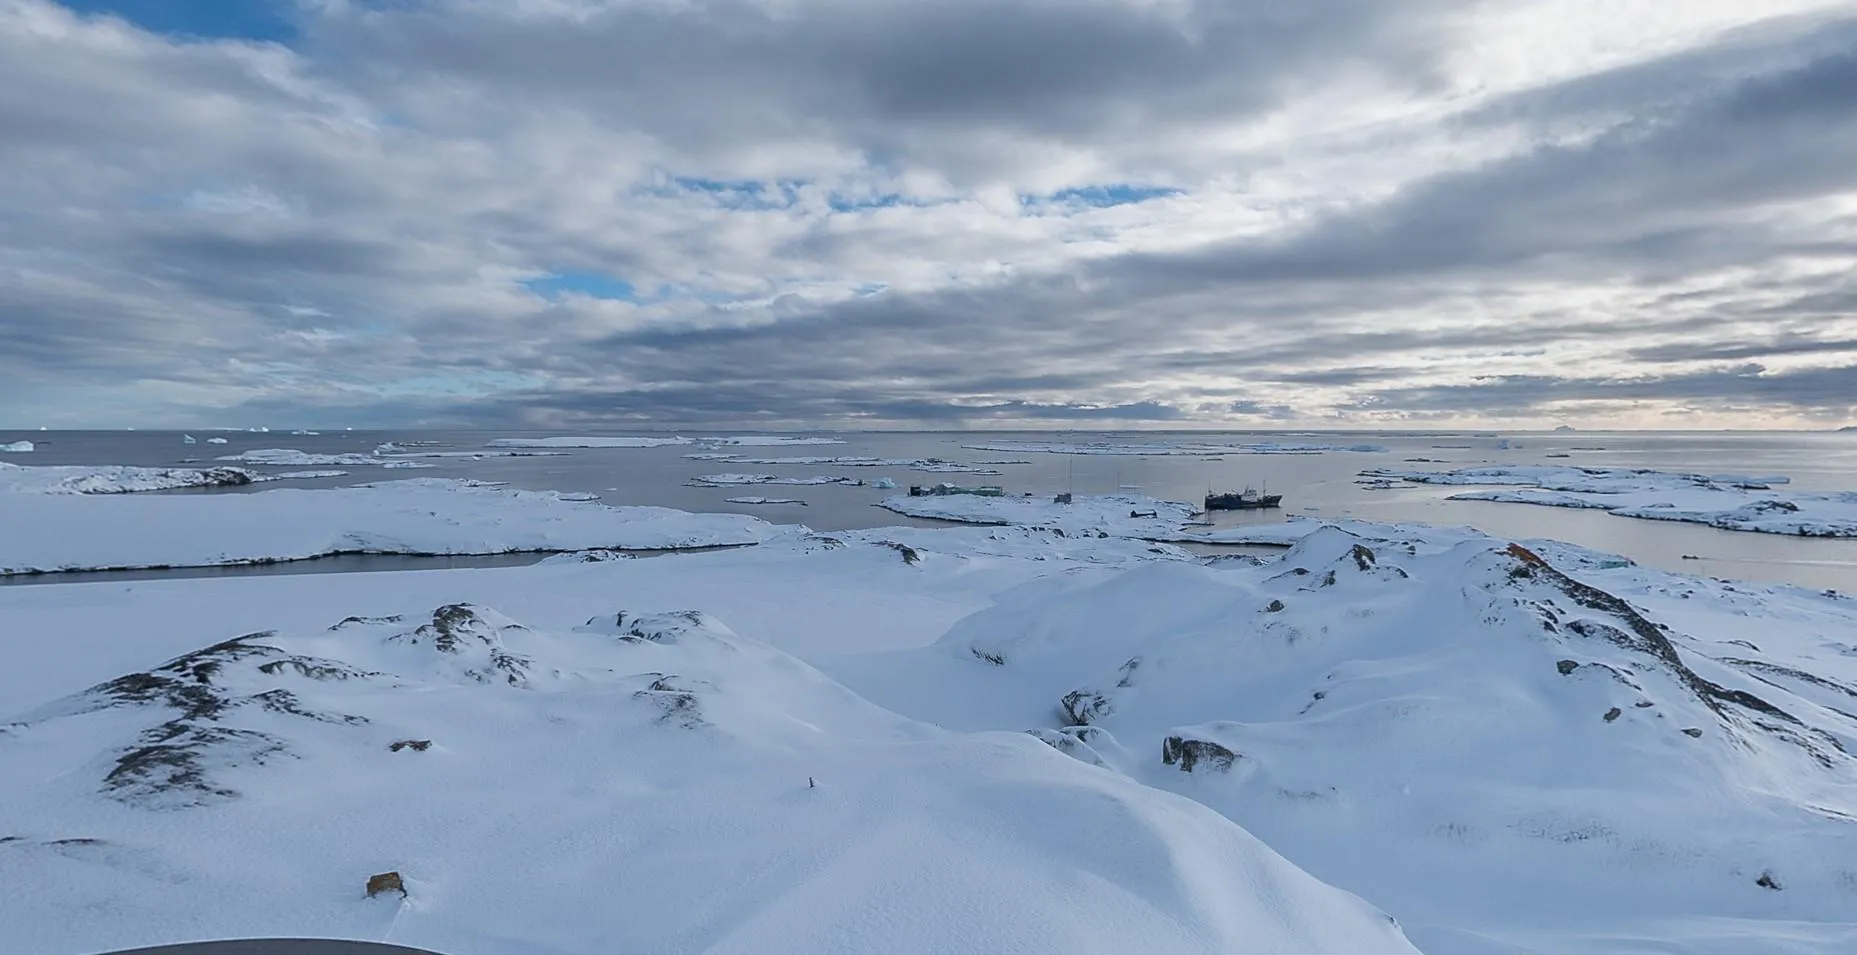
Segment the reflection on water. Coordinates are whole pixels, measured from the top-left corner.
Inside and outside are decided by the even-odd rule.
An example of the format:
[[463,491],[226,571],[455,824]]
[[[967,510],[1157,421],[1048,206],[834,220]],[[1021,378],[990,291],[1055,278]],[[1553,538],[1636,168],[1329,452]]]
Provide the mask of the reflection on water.
[[[592,492],[610,502],[748,514],[828,531],[915,522],[872,505],[895,491],[841,485],[692,488],[685,483],[701,473],[738,472],[792,476],[841,475],[871,482],[888,477],[901,486],[938,481],[1002,484],[1011,492],[1137,493],[1196,502],[1208,491],[1260,486],[1285,496],[1279,512],[1221,512],[1214,515],[1216,527],[1272,522],[1291,515],[1468,525],[1504,537],[1550,537],[1621,555],[1671,571],[1857,590],[1857,541],[1796,538],[1614,517],[1601,511],[1444,500],[1461,488],[1433,487],[1379,491],[1359,487],[1353,479],[1363,467],[1449,468],[1487,464],[1557,464],[1789,475],[1802,490],[1857,490],[1857,435],[1826,433],[1383,433],[1037,433],[867,432],[841,434],[844,445],[728,449],[750,458],[850,455],[905,459],[933,457],[963,462],[1024,461],[995,465],[1000,475],[928,474],[897,467],[866,468],[754,464],[685,458],[699,448],[574,449],[559,457],[430,458],[432,469],[398,470],[349,466],[344,478],[274,483],[248,488],[163,493],[240,493],[428,477],[468,477],[532,489]],[[8,459],[21,464],[125,464],[171,466],[257,448],[293,448],[312,453],[365,453],[386,440],[438,442],[426,450],[477,451],[494,438],[533,436],[536,432],[393,432],[303,434],[226,432],[227,445],[183,445],[179,432],[62,432],[0,433],[0,441],[34,440],[41,450]],[[962,445],[1004,442],[1235,443],[1250,441],[1382,445],[1385,453],[1333,452],[1319,455],[1097,456],[969,450]],[[494,563],[415,564],[424,560],[527,562],[533,558],[334,558],[332,562],[184,573],[195,575],[348,571],[420,566],[502,566]],[[725,498],[751,495],[805,500],[806,506],[729,504]],[[1433,458],[1436,463],[1407,464],[1409,458]],[[303,468],[252,468],[273,473]]]

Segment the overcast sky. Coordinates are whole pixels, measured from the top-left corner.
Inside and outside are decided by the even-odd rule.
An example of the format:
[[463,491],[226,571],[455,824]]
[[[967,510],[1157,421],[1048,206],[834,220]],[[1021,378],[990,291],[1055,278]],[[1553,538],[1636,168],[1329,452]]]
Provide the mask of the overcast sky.
[[0,426],[1067,427],[1831,427],[1857,421],[1857,3],[1816,0],[293,0],[0,0]]

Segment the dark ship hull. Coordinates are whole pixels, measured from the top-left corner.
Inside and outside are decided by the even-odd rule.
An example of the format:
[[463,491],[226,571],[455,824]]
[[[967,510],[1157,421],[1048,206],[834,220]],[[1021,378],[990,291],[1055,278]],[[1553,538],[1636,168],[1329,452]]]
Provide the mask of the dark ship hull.
[[1248,491],[1218,494],[1207,494],[1204,504],[1206,510],[1241,510],[1275,508],[1280,506],[1282,495],[1259,494],[1255,492]]

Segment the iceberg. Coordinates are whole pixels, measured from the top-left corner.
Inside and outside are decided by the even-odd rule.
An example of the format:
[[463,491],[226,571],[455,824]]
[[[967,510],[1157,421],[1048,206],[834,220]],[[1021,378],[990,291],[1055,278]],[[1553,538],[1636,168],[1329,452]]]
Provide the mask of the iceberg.
[[36,446],[34,442],[22,440],[3,444],[0,444],[0,452],[7,453],[22,453],[33,452]]

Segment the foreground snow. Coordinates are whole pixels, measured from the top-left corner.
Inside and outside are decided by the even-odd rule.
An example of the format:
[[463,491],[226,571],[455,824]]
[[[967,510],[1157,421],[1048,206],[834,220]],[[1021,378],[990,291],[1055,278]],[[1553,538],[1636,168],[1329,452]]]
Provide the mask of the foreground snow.
[[[781,532],[774,526],[744,515],[690,513],[657,507],[613,507],[584,495],[518,490],[476,481],[423,479],[314,490],[281,490],[222,496],[122,496],[103,499],[0,493],[0,574],[124,568],[208,566],[300,560],[336,554],[405,554],[454,555],[603,548],[649,550],[754,544]],[[0,482],[13,472],[0,470]]]
[[[1238,952],[1352,955],[1413,952],[1391,920],[1358,899],[1315,881],[1210,809],[1068,759],[1023,733],[953,733],[884,712],[794,657],[698,611],[606,610],[580,622],[517,620],[482,606],[456,603],[395,614],[298,623],[207,647],[28,712],[0,738],[0,794],[15,832],[0,849],[0,948],[57,954],[212,936],[305,935],[380,938],[447,951],[594,953],[625,951],[760,953]],[[370,874],[399,872],[408,895],[363,898]],[[580,564],[597,570],[651,561]]]
[[[0,733],[0,837],[0,949],[65,954],[217,934],[381,935],[450,951],[1405,952],[1390,922],[1293,872],[1216,810],[1304,869],[1389,911],[1430,955],[1661,953],[1834,955],[1857,943],[1857,773],[1857,600],[1659,573],[1561,544],[1498,540],[1465,530],[1300,520],[1250,531],[1292,546],[1274,561],[1197,560],[1167,545],[1021,525],[781,535],[748,550],[480,571],[335,575],[0,589],[0,713],[25,720]],[[363,901],[362,881],[388,869],[405,875],[411,899]],[[273,631],[157,668],[151,664],[249,631]]]
[[1857,492],[1819,493],[1788,489],[1785,476],[1707,475],[1614,468],[1587,468],[1560,466],[1473,467],[1448,472],[1371,469],[1361,473],[1371,482],[1407,481],[1417,483],[1456,485],[1506,485],[1517,489],[1466,492],[1451,496],[1450,500],[1472,500],[1605,510],[1619,516],[1703,524],[1728,530],[1815,537],[1857,537]]

